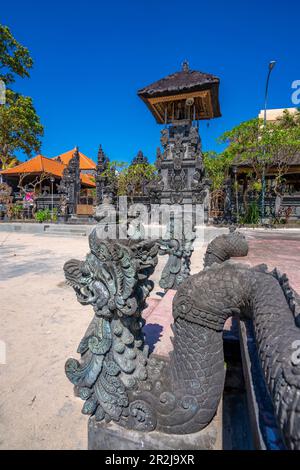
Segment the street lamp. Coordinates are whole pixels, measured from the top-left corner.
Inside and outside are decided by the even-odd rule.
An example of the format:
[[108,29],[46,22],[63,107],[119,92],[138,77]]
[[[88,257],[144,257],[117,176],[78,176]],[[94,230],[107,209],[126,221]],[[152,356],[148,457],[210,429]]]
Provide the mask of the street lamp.
[[236,214],[237,224],[239,220],[239,212],[238,195],[238,191],[237,174],[237,166],[235,165],[234,164],[233,169],[235,185],[235,189],[236,207]]
[[56,179],[52,176],[50,177],[51,187],[51,208],[52,206],[51,215],[51,219],[53,222],[53,212],[54,206],[53,189],[53,184],[55,180]]
[[[264,108],[264,128],[266,127],[267,119],[267,106],[268,94],[269,82],[271,73],[274,68],[276,64],[276,61],[270,61],[268,67],[268,73],[266,83],[265,93]],[[262,180],[262,189],[261,208],[261,221],[263,221],[265,209],[265,160],[263,165]],[[265,147],[264,149],[264,158],[265,156]]]

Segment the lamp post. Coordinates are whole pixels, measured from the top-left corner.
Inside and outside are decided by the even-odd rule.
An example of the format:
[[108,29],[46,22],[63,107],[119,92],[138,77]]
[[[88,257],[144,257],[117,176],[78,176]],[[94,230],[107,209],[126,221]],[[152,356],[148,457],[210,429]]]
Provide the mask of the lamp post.
[[52,206],[51,215],[51,219],[53,222],[53,210],[54,206],[53,191],[53,184],[55,180],[56,179],[52,176],[50,177],[51,187],[51,208]]
[[[266,126],[267,120],[267,106],[268,94],[269,82],[271,73],[274,68],[276,64],[276,61],[270,61],[268,67],[268,73],[266,83],[265,93],[264,106],[264,119],[263,123],[265,129]],[[262,188],[261,209],[261,222],[263,222],[263,220],[265,213],[265,161],[263,162],[262,183]],[[264,149],[264,159],[265,157],[265,147]]]
[[238,224],[239,216],[239,212],[238,197],[238,193],[237,176],[237,166],[235,165],[234,164],[233,169],[235,185],[235,189],[236,207],[236,216],[237,222]]

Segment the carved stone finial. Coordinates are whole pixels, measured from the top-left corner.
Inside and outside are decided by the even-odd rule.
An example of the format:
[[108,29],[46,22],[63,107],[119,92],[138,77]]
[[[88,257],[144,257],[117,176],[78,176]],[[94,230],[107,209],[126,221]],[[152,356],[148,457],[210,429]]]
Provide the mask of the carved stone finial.
[[148,160],[146,156],[145,157],[143,153],[140,149],[134,159],[133,158],[132,165],[141,164],[148,164]]
[[186,60],[184,60],[182,64],[182,71],[187,72],[190,70],[189,67],[189,62]]
[[101,144],[99,145],[98,154],[98,163],[103,163],[105,160],[105,155]]

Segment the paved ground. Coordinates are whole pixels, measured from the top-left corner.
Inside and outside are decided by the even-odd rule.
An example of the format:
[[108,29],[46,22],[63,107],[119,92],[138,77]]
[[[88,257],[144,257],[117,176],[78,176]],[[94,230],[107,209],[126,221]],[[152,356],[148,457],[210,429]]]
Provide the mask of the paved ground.
[[[79,305],[72,290],[65,286],[62,269],[64,262],[71,257],[83,258],[88,249],[86,237],[61,238],[42,235],[0,232],[1,263],[0,268],[0,293],[1,303],[0,326],[0,339],[6,343],[7,353],[6,364],[0,364],[0,449],[86,449],[87,418],[80,413],[82,402],[73,396],[72,386],[64,376],[64,364],[67,357],[74,356],[80,339],[92,317],[91,309]],[[266,262],[270,267],[278,266],[281,271],[287,272],[293,286],[300,292],[300,231],[295,230],[287,232],[273,232],[247,231],[251,250],[246,260],[252,264]],[[198,272],[202,267],[202,260],[205,246],[197,248],[192,257],[192,272]],[[156,285],[152,295],[159,299],[160,288]],[[159,262],[160,268],[165,264],[166,258],[162,257]],[[209,239],[219,231],[210,232]],[[159,271],[156,275],[156,281],[159,276]]]
[[249,242],[249,253],[247,258],[240,259],[254,265],[261,263],[267,264],[270,269],[276,267],[283,273],[283,272],[287,273],[291,284],[296,291],[300,293],[300,230],[295,230],[287,232],[277,232],[274,230],[270,232],[257,231],[247,232],[246,235]]

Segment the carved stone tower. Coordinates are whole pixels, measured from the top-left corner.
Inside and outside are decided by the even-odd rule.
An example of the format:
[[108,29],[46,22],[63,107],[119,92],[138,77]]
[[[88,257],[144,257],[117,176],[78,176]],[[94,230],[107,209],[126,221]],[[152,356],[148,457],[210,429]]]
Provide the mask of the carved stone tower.
[[61,195],[61,204],[60,204],[63,208],[64,215],[75,215],[76,213],[77,204],[79,203],[79,199],[81,186],[80,173],[80,157],[78,147],[76,147],[75,151],[67,166],[63,171],[61,182],[58,186],[58,191]]
[[104,194],[106,185],[107,185],[107,176],[102,175],[108,168],[109,159],[108,158],[105,154],[103,150],[101,145],[99,146],[96,173],[96,201],[97,205],[101,204],[103,201]]
[[146,104],[156,119],[157,123],[166,125],[161,132],[161,143],[163,150],[158,149],[156,165],[159,170],[163,185],[161,196],[161,203],[170,204],[188,204],[203,203],[207,194],[210,185],[208,180],[205,176],[200,136],[198,130],[199,120],[210,119],[221,116],[218,97],[219,79],[212,75],[196,71],[190,70],[188,63],[184,62],[181,71],[168,76],[138,91],[138,95]]

